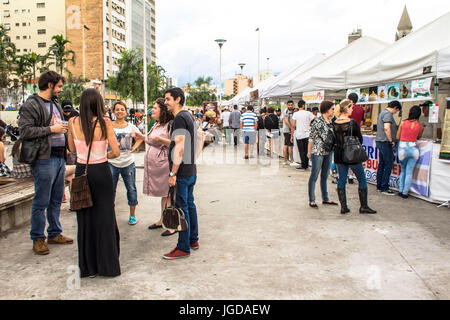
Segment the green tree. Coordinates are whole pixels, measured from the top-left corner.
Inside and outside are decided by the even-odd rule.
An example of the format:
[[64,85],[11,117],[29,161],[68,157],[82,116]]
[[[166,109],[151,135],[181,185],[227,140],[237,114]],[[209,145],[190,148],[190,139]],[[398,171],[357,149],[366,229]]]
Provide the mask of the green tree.
[[60,101],[66,100],[70,100],[74,106],[76,106],[80,105],[80,101],[82,92],[85,90],[85,84],[89,81],[86,79],[82,79],[84,78],[78,77],[74,78],[71,72],[69,75],[67,79],[67,81],[63,87],[62,93],[61,94],[59,98]]
[[55,41],[51,45],[47,54],[47,59],[56,59],[56,69],[58,70],[59,74],[63,75],[63,72],[68,70],[65,67],[68,62],[70,62],[75,66],[75,52],[72,50],[67,50],[66,46],[71,42],[66,39],[64,39],[63,35],[56,35],[51,38]]
[[26,57],[28,56],[20,55],[19,56],[15,56],[14,68],[14,72],[16,75],[18,79],[14,79],[19,81],[22,89],[22,100],[26,99],[25,98],[25,90],[26,84],[31,82],[32,75],[31,70],[31,65],[29,59]]
[[213,79],[210,77],[199,77],[194,81],[195,87],[189,90],[189,95],[187,98],[187,104],[190,106],[202,106],[203,102],[210,101],[215,101],[217,98],[215,94],[215,89],[211,87],[211,83]]
[[33,85],[33,92],[36,93],[36,78],[37,72],[43,72],[46,68],[45,64],[46,64],[47,57],[42,55],[40,55],[34,52],[31,52],[31,53],[23,55],[28,62],[30,67],[31,71],[32,78],[31,78]]
[[[143,102],[144,98],[143,73],[143,66],[142,49],[138,48],[125,51],[122,52],[121,58],[117,61],[119,69],[115,76],[110,76],[108,79],[108,87],[119,94],[122,99],[131,99],[134,103]],[[147,65],[147,91],[149,104],[158,98],[163,96],[164,91],[167,80],[164,68],[152,62]]]
[[0,25],[0,88],[9,88],[11,81],[10,74],[12,73],[13,67],[14,58],[16,51],[16,47],[11,41],[10,37],[8,35],[8,30],[5,29],[4,25]]

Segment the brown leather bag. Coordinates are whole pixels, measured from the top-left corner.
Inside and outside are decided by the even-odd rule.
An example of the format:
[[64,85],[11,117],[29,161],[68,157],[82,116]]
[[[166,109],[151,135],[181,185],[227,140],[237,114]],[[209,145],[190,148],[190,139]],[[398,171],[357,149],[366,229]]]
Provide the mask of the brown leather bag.
[[171,201],[171,206],[169,207],[166,206],[165,210],[163,211],[163,215],[162,224],[165,229],[170,229],[180,231],[186,231],[188,228],[187,222],[185,218],[185,212],[180,208],[175,207],[175,200],[176,194],[175,187],[171,187],[169,190],[169,194]]
[[94,124],[92,136],[92,140],[90,144],[88,152],[87,161],[84,173],[80,176],[76,177],[72,179],[72,184],[70,192],[70,209],[73,211],[79,211],[83,209],[89,208],[93,206],[91,191],[89,185],[87,174],[88,167],[91,150],[93,142],[95,129],[98,121],[98,118]]

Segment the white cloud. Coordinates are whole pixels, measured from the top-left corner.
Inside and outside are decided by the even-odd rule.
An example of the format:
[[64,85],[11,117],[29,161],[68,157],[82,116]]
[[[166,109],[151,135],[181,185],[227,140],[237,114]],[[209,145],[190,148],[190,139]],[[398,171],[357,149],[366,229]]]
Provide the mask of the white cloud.
[[[222,50],[223,79],[232,77],[239,70],[238,63],[243,62],[248,65],[243,69],[245,74],[252,76],[257,72],[257,27],[261,28],[261,69],[267,69],[266,57],[270,57],[270,69],[276,72],[281,72],[297,62],[303,61],[317,52],[333,53],[346,45],[348,34],[358,26],[362,28],[364,35],[393,43],[397,26],[405,4],[406,4],[415,30],[450,11],[450,0],[407,0],[403,1],[391,0],[346,0],[342,1],[320,0],[307,1],[301,0],[190,0],[157,1],[157,51],[158,63],[165,67],[170,75],[179,78],[180,85],[193,81],[199,76],[213,76],[215,84],[219,82],[219,49],[214,40],[218,38],[228,39]],[[443,36],[448,36],[447,32],[443,30]]]

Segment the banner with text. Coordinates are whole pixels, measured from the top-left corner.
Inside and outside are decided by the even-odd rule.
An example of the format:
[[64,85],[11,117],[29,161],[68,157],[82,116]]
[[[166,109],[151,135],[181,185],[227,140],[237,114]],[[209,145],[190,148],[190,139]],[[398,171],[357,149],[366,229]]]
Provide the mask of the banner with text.
[[[419,141],[417,142],[420,152],[420,157],[414,169],[413,176],[413,180],[410,191],[425,197],[429,197],[429,181],[431,168],[432,142],[426,141]],[[369,158],[367,162],[363,164],[365,169],[367,182],[377,183],[377,172],[379,161],[379,154],[374,136],[363,136],[363,146],[367,153]],[[401,172],[401,166],[398,159],[398,155],[396,153],[395,161],[390,180],[390,186],[393,188],[398,190],[399,183],[399,179]]]
[[319,104],[324,101],[325,93],[323,89],[322,91],[304,92],[303,95],[303,99],[306,103],[311,104],[315,103],[318,104]]

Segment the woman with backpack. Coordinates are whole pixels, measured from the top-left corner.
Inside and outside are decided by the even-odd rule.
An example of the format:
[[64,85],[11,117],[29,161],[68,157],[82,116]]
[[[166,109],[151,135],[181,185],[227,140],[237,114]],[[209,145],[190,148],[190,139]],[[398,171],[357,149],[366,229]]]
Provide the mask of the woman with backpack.
[[322,195],[322,203],[325,205],[339,205],[329,199],[327,188],[327,182],[330,170],[333,144],[334,140],[333,135],[334,137],[331,121],[334,114],[334,104],[329,101],[323,101],[320,106],[321,115],[312,122],[310,130],[308,149],[308,158],[310,158],[312,162],[312,166],[311,173],[308,185],[309,197],[309,206],[316,209],[319,208],[315,200],[315,188],[316,182],[320,172],[320,183]]
[[358,180],[359,184],[358,192],[361,206],[360,211],[361,214],[376,214],[377,212],[371,209],[368,205],[368,190],[365,173],[362,162],[353,163],[349,163],[344,160],[345,156],[344,148],[347,137],[355,136],[361,145],[363,140],[358,123],[354,120],[350,119],[353,109],[353,103],[349,100],[345,98],[337,107],[335,111],[337,118],[333,125],[336,140],[334,152],[334,161],[337,166],[339,176],[337,189],[340,203],[341,203],[341,214],[346,214],[350,212],[347,205],[346,194],[346,187],[348,172],[351,168]]

